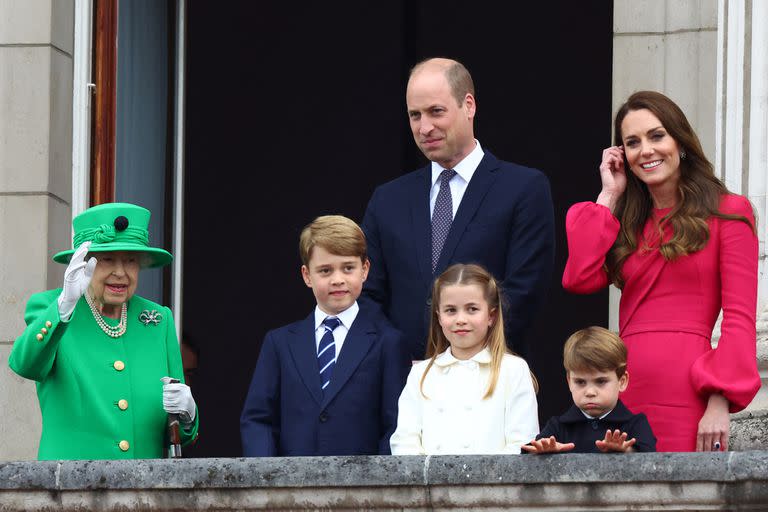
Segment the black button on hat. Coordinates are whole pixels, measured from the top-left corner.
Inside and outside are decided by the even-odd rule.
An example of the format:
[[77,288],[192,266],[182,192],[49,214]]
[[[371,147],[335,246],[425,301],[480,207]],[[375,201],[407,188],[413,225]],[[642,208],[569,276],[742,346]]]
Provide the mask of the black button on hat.
[[114,225],[116,230],[119,231],[123,231],[128,228],[129,223],[128,219],[124,216],[118,216],[114,221]]

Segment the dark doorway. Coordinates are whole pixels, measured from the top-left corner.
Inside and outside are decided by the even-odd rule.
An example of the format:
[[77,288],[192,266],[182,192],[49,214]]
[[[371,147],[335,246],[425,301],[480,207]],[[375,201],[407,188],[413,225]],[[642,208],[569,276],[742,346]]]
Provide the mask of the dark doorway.
[[426,56],[449,56],[461,60],[474,75],[478,106],[476,136],[495,156],[541,169],[550,178],[556,210],[558,253],[549,299],[531,335],[534,369],[541,384],[540,415],[543,420],[565,409],[570,399],[565,385],[561,359],[562,344],[571,332],[587,325],[607,325],[607,293],[584,297],[567,295],[559,284],[567,254],[563,225],[566,209],[577,201],[594,200],[600,187],[597,169],[602,148],[611,142],[612,2],[523,2],[467,4],[463,2],[412,1],[359,3],[189,2],[188,49],[184,293],[184,335],[195,339],[200,351],[194,391],[201,411],[201,438],[191,453],[198,456],[239,456],[239,415],[265,331],[307,316],[315,304],[299,276],[298,235],[302,227],[320,214],[341,213],[359,221],[375,186],[425,164],[409,132],[403,97],[409,67]]

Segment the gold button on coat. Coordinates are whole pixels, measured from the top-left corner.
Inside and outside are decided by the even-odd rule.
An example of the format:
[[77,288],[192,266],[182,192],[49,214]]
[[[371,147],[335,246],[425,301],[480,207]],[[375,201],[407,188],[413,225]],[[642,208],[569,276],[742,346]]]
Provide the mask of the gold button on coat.
[[114,370],[121,371],[125,368],[125,363],[119,360],[118,360],[113,363]]
[[118,406],[121,410],[125,410],[128,408],[128,404],[127,400],[123,399],[122,399],[118,401]]
[[[129,327],[121,341],[113,341],[96,325],[87,304],[79,304],[71,322],[61,326],[56,307],[61,290],[52,290],[47,292],[31,294],[25,310],[30,324],[14,343],[12,352],[4,351],[0,339],[0,394],[6,365],[24,375],[42,378],[38,385],[40,390],[39,405],[47,422],[60,428],[44,428],[40,438],[38,458],[48,460],[97,459],[152,459],[162,457],[167,448],[164,438],[167,430],[162,405],[162,384],[158,379],[167,374],[172,376],[183,375],[177,337],[161,326],[136,324],[140,312],[157,310],[170,322],[173,317],[169,309],[134,294],[127,312]],[[191,441],[197,432],[199,422],[197,414],[192,427],[180,432],[183,442]],[[35,338],[47,320],[53,323],[41,342]],[[55,359],[50,361],[51,353],[40,354],[50,342],[55,342]],[[148,397],[147,407],[141,407],[132,397]],[[116,403],[123,398],[128,401],[128,409],[121,412]],[[122,371],[117,371],[113,365],[118,359],[126,365]],[[123,439],[129,443],[127,451],[122,451],[118,445]],[[87,409],[87,414],[73,414],[73,409]],[[0,438],[0,460],[4,452]],[[133,346],[140,346],[134,355],[131,351]],[[0,497],[0,510],[4,508]],[[84,312],[84,318],[76,317]],[[46,360],[43,368],[41,358]],[[158,419],[162,424],[157,429]],[[0,415],[4,412],[0,404]]]
[[48,333],[48,330],[45,328],[41,328],[41,333],[44,335]]
[[42,341],[44,337],[43,336],[43,335],[38,333],[36,336],[36,338],[38,341]]
[[122,440],[119,442],[119,446],[120,450],[124,451],[124,452],[129,450],[130,446],[128,441],[124,440]]
[[45,324],[46,327],[48,328],[52,327],[52,322],[50,321],[46,321]]

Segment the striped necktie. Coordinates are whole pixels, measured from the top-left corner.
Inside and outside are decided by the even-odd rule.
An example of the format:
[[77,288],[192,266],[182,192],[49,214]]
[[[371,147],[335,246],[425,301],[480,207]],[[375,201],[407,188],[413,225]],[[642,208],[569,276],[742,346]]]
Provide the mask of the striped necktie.
[[319,343],[317,356],[318,360],[318,366],[320,370],[321,386],[324,391],[329,385],[336,359],[336,351],[335,340],[333,332],[341,323],[339,319],[334,317],[326,317],[322,323],[325,331]]

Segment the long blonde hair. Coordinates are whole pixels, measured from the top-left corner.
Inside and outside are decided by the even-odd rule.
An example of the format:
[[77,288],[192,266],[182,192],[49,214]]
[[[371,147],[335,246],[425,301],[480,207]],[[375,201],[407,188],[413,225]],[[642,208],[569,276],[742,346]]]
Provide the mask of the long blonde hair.
[[[495,318],[487,333],[486,344],[491,354],[491,371],[487,390],[482,398],[486,399],[493,395],[498,379],[503,358],[505,354],[510,353],[505,341],[501,290],[495,278],[484,268],[475,264],[454,264],[444,271],[434,282],[432,289],[432,296],[430,316],[430,324],[426,355],[429,361],[420,382],[420,388],[422,395],[426,398],[423,388],[426,375],[432,367],[438,355],[445,351],[450,345],[439,323],[439,313],[441,292],[445,287],[455,285],[478,285],[483,291],[484,297],[488,304],[489,312],[495,313]],[[531,374],[534,384],[534,389],[539,390],[535,377]]]
[[[621,125],[628,112],[647,109],[657,118],[685,155],[680,162],[680,179],[678,184],[679,202],[661,221],[658,227],[661,253],[667,261],[704,249],[710,235],[707,220],[711,217],[746,222],[755,232],[755,227],[746,217],[719,212],[719,204],[722,196],[729,193],[724,184],[715,176],[713,167],[704,154],[699,140],[681,109],[669,98],[653,90],[633,93],[617,112],[614,124],[616,145],[623,145]],[[652,200],[647,187],[632,172],[625,157],[627,184],[626,191],[619,200],[614,214],[620,220],[621,228],[616,241],[606,257],[606,268],[610,281],[620,289],[624,284],[621,269],[626,258],[638,249],[638,238],[653,208]],[[663,229],[668,224],[672,229],[672,237],[664,242]]]

